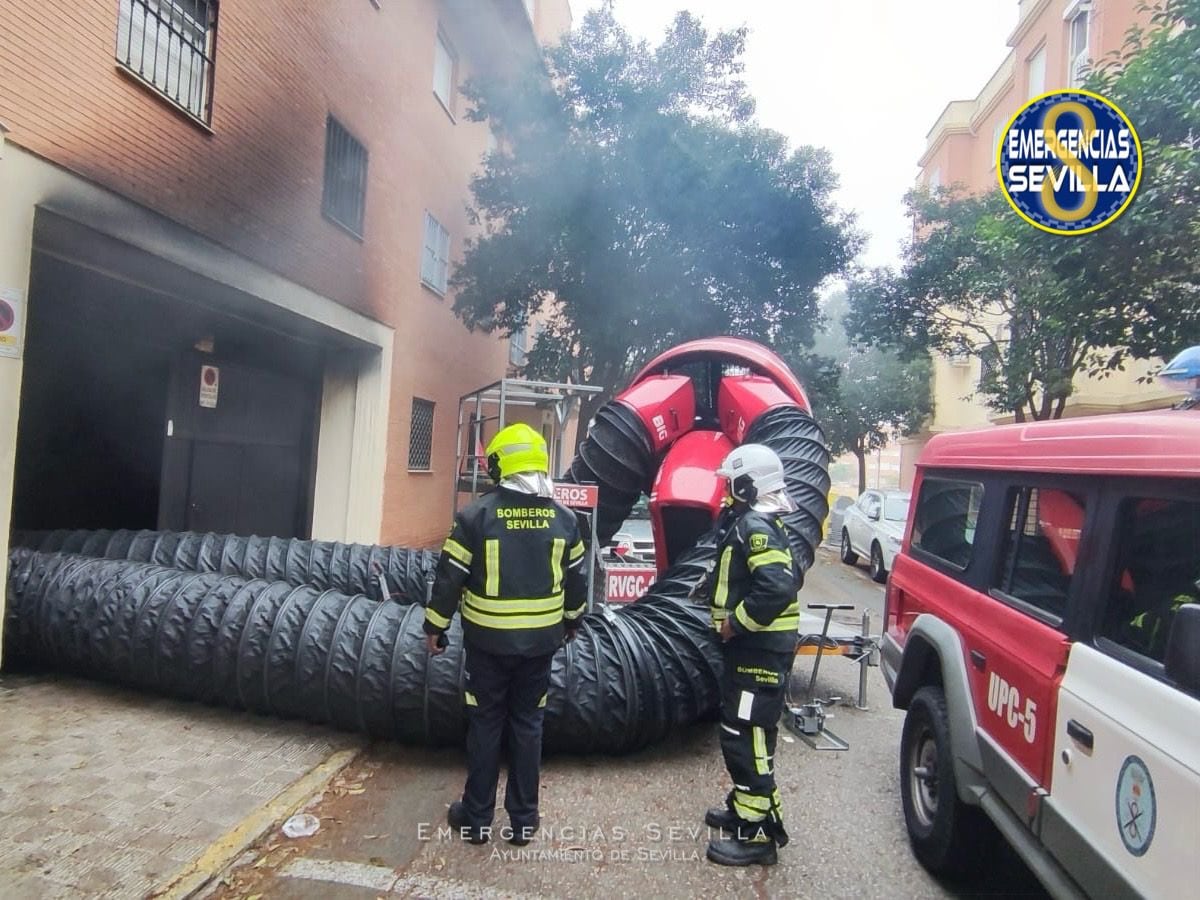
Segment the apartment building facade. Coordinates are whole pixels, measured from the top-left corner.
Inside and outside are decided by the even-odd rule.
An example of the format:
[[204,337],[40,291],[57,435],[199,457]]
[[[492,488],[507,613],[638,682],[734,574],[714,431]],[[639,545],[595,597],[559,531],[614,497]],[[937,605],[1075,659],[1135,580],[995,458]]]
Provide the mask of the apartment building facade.
[[[1026,101],[1050,90],[1080,85],[1093,64],[1122,47],[1128,29],[1135,24],[1146,24],[1146,14],[1139,10],[1138,0],[1018,0],[1017,25],[1006,41],[1011,51],[974,99],[950,101],[928,135],[926,149],[919,162],[918,184],[933,189],[957,184],[974,193],[997,190],[996,149],[1007,122]],[[936,412],[923,433],[903,441],[902,484],[911,486],[916,456],[933,434],[1013,421],[1011,415],[998,414],[987,407],[977,389],[983,370],[979,357],[948,357],[935,355],[933,389]],[[1158,361],[1134,362],[1103,380],[1079,377],[1063,413],[1065,417],[1168,407],[1178,396],[1140,380],[1159,367]]]
[[571,26],[568,0],[241,0],[17,0],[0,5],[0,296],[13,318],[0,349],[0,551],[6,551],[10,529],[157,527],[422,545],[444,534],[452,486],[458,397],[503,376],[511,354],[506,338],[469,333],[454,316],[446,278],[468,235],[468,183],[494,139],[483,124],[467,122],[459,87],[467,78],[500,75],[559,39]]

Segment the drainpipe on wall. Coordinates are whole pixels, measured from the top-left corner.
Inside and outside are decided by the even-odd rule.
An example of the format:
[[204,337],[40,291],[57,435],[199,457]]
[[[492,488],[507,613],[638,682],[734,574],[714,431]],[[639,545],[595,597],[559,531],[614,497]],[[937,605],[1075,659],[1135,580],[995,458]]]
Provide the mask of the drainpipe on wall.
[[4,155],[5,141],[5,137],[10,129],[5,125],[3,121],[0,121],[0,159],[2,159]]

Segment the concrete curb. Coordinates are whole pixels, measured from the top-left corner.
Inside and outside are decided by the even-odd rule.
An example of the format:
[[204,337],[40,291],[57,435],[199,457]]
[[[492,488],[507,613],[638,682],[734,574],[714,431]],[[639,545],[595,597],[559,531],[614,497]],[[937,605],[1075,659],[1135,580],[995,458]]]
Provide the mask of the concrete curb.
[[293,813],[326,788],[335,776],[357,758],[362,751],[362,747],[348,750],[338,751],[257,809],[210,845],[204,852],[148,896],[164,900],[183,900],[195,894],[228,866],[251,844],[263,835],[277,822]]

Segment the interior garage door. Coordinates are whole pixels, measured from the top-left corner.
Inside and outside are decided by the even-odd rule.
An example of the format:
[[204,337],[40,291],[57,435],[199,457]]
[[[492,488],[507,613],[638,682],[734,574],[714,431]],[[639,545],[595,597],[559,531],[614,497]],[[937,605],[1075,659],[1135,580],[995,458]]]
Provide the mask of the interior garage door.
[[307,531],[312,429],[317,404],[311,385],[299,379],[196,355],[181,361],[172,376],[158,527],[175,530],[212,531],[281,536],[305,536]]

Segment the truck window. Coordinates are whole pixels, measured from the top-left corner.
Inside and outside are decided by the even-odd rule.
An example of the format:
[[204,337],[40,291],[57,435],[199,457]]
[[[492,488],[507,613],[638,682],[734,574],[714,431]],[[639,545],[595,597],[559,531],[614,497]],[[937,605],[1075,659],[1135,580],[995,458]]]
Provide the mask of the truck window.
[[931,554],[960,569],[965,569],[970,562],[980,506],[984,488],[980,483],[933,477],[923,479],[915,513],[912,534],[912,546]]
[[1118,562],[1101,621],[1099,635],[1154,662],[1163,662],[1171,621],[1177,609],[1185,603],[1200,603],[1200,501],[1145,498],[1128,498],[1122,504],[1119,517]]
[[1075,570],[1081,531],[1084,522],[1085,504],[1081,497],[1062,490],[1031,487],[1021,487],[1010,491],[1008,499],[1008,527],[1004,534],[1000,567],[991,584],[1004,594],[1031,606],[1060,622],[1065,613],[1070,582]]

